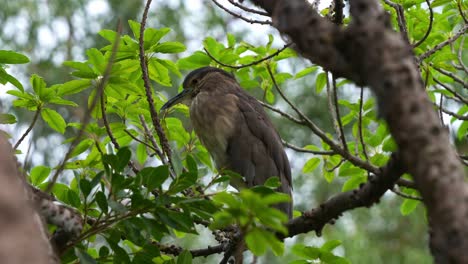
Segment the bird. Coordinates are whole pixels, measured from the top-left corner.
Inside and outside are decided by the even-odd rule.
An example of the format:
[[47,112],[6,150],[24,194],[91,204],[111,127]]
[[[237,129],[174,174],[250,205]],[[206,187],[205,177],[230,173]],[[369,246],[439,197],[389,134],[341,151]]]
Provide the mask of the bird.
[[183,80],[183,90],[164,104],[159,111],[164,111],[179,103],[184,103],[189,107],[190,119],[194,130],[200,141],[211,155],[218,169],[226,169],[237,173],[243,177],[243,182],[233,184],[237,189],[245,187],[250,188],[258,185],[262,185],[271,177],[278,177],[281,183],[277,190],[290,196],[291,202],[278,204],[276,207],[287,215],[291,219],[293,206],[291,194],[292,190],[292,184],[290,164],[282,144],[281,138],[259,102],[242,88],[233,75],[219,68],[206,66],[192,71]]

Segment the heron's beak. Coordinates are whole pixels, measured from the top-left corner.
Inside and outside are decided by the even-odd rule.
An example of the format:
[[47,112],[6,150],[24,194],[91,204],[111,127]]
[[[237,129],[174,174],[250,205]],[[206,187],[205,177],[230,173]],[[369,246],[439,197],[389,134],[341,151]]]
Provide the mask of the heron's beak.
[[184,90],[172,98],[170,99],[161,107],[160,112],[162,112],[179,103],[180,103],[190,94],[191,90],[192,89],[182,89]]

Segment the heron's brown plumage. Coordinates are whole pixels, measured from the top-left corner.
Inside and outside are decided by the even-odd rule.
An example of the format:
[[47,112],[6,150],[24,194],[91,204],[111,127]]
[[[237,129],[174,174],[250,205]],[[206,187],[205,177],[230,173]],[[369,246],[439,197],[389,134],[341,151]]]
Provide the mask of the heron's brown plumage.
[[[233,76],[220,69],[209,67],[204,67],[189,73],[183,83],[184,89],[191,89],[187,103],[190,108],[190,117],[195,131],[203,144],[211,154],[218,168],[231,170],[243,176],[247,187],[264,184],[267,179],[273,176],[278,176],[282,184],[278,190],[291,196],[292,181],[289,162],[280,138],[273,125],[261,106],[256,99],[243,90]],[[292,214],[292,202],[277,206],[291,218]]]

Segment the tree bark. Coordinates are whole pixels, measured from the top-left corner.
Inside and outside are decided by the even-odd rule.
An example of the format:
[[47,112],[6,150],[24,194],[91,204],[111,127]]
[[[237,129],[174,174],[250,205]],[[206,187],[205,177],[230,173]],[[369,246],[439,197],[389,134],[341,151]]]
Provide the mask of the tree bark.
[[468,263],[468,187],[464,180],[464,171],[455,151],[450,142],[447,130],[441,124],[426,93],[416,62],[409,45],[400,35],[392,30],[388,16],[375,0],[350,0],[352,21],[348,28],[343,28],[320,16],[305,0],[251,0],[257,5],[263,8],[271,15],[274,26],[283,34],[287,35],[295,43],[299,54],[338,76],[347,78],[359,85],[366,85],[373,91],[377,99],[380,116],[385,119],[398,146],[403,165],[413,177],[427,209],[430,228],[430,245],[432,253],[437,263]]
[[28,195],[28,190],[17,169],[16,163],[11,146],[3,135],[4,134],[0,134],[0,236],[0,257],[1,263],[15,264],[34,263],[40,264],[53,263],[57,263],[52,248],[49,243],[40,217],[34,210]]

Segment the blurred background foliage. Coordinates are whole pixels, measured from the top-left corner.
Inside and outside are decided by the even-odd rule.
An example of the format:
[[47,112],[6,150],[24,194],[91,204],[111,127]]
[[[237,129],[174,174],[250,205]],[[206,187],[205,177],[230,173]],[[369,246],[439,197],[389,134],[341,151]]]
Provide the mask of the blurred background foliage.
[[[41,76],[48,86],[64,83],[74,79],[70,68],[63,65],[63,61],[83,61],[88,58],[86,51],[91,48],[101,49],[110,43],[97,34],[104,29],[115,30],[118,20],[122,21],[124,35],[132,33],[127,21],[141,19],[144,1],[91,0],[36,0],[2,0],[0,12],[0,47],[4,50],[14,50],[28,56],[31,63],[12,66],[6,70],[19,79],[28,90],[28,80],[33,73]],[[298,243],[319,247],[327,241],[339,240],[343,243],[333,251],[353,263],[432,263],[428,247],[428,231],[424,208],[414,203],[416,209],[404,217],[399,209],[404,199],[388,191],[379,204],[367,209],[359,209],[348,212],[333,225],[327,225],[320,238],[312,233],[300,235],[286,240],[287,248],[283,257],[279,258],[270,253],[259,259],[260,263],[282,263],[297,258],[290,250],[291,245]],[[186,58],[204,47],[214,53],[222,51],[212,41],[223,43],[227,46],[229,33],[238,45],[244,42],[255,47],[265,47],[269,45],[279,50],[283,45],[280,35],[271,27],[246,23],[227,14],[218,8],[210,1],[193,1],[171,0],[154,2],[150,10],[147,27],[159,29],[166,27],[172,30],[163,40],[183,43],[187,49],[178,53],[162,54],[160,58],[179,63],[180,76],[175,72],[169,73],[172,83],[165,86],[153,81],[154,89],[159,92],[162,98],[175,95],[184,76],[191,67]],[[291,100],[327,133],[335,134],[334,125],[330,116],[327,93],[319,76],[324,70],[316,69],[303,77],[296,76],[304,69],[311,66],[310,62],[295,56],[291,49],[289,58],[273,62],[275,74],[284,73],[291,74],[280,85]],[[323,160],[315,169],[305,170],[304,166],[314,155],[287,150],[293,171],[295,210],[302,211],[316,207],[328,198],[342,190],[347,177],[337,177],[333,180],[323,178],[326,170]],[[23,154],[19,155],[27,170],[38,165],[55,166],[62,160],[68,146],[61,141],[72,136],[73,132],[68,129],[63,136],[42,122],[38,122],[30,136],[19,148]],[[461,24],[455,1],[437,1],[433,2],[435,10],[434,29],[425,42],[414,51],[419,54],[439,43],[453,30]],[[290,110],[262,76],[261,65],[252,67],[248,72],[238,71],[237,76],[245,88],[259,99],[265,100],[286,112]],[[315,145],[321,148],[322,142],[308,130],[270,112],[269,113],[284,140],[297,146]],[[18,124],[1,127],[12,135],[11,142],[16,142],[29,124],[33,113],[24,109],[11,107],[14,97],[5,93],[7,88],[0,89],[0,109],[2,113],[13,113],[18,120]],[[421,1],[413,1],[405,6],[411,42],[420,39],[428,24],[428,10]],[[79,122],[83,116],[89,91],[74,95],[73,100],[79,107],[59,106],[54,109],[68,122]],[[359,98],[359,89],[345,82],[338,90],[339,99],[350,103],[339,104],[343,117],[353,112],[349,104],[356,104]],[[188,248],[198,248],[212,238],[206,230],[201,236],[190,235],[168,237],[166,242],[174,242]],[[364,97],[369,103],[367,140],[378,128],[375,105],[366,90]],[[467,148],[465,131],[460,132],[460,122],[449,123],[455,142],[462,153]],[[180,118],[189,134],[192,129],[183,109],[169,116]],[[194,259],[195,263],[215,263],[220,256],[211,256],[206,259],[202,258]],[[348,139],[355,139],[352,123],[344,126]],[[173,140],[171,145],[176,153],[182,154],[184,148]],[[448,102],[446,106],[456,112],[462,107],[456,102]],[[200,163],[200,173],[210,173],[209,169]],[[319,6],[326,12],[329,3],[323,3]],[[448,46],[440,53],[452,54]],[[383,139],[376,143],[376,150],[383,144]],[[441,92],[434,91],[432,95],[435,99]],[[389,12],[395,17],[394,10],[386,6]],[[110,115],[112,121],[120,119],[114,115]],[[267,92],[272,93],[269,98],[264,98]],[[451,49],[460,48],[458,42]],[[255,83],[249,83],[249,78],[254,78]],[[70,180],[63,176],[62,183]],[[447,124],[450,117],[445,116]]]

